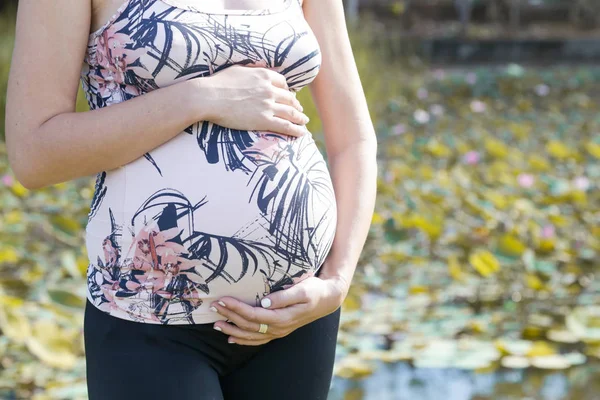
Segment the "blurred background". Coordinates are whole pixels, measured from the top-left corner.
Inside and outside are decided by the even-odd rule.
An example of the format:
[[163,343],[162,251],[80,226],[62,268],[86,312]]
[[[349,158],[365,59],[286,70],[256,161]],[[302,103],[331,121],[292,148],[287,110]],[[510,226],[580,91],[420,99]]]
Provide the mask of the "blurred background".
[[[354,53],[378,136],[380,168],[378,202],[369,237],[342,315],[335,372],[329,400],[600,399],[600,282],[597,278],[600,250],[600,67],[600,0],[346,0],[345,7]],[[86,258],[83,234],[93,190],[92,177],[29,192],[16,181],[8,166],[3,141],[5,93],[14,36],[15,1],[2,0],[0,10],[0,399],[86,399],[82,335]],[[308,125],[323,146],[321,125],[307,89],[298,94],[311,121]],[[80,95],[78,111],[85,111],[87,106]]]

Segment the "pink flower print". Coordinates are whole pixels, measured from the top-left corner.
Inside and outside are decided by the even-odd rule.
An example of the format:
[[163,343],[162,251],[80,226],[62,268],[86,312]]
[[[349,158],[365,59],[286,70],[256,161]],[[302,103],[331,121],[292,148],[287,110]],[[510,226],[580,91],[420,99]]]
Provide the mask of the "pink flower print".
[[[112,25],[103,32],[98,39],[98,45],[96,49],[96,60],[99,65],[111,72],[115,82],[121,84],[125,83],[125,73],[130,65],[140,58],[146,52],[144,48],[135,49],[134,51],[125,47],[133,42],[127,34],[117,33],[126,26],[128,22],[126,19]],[[136,72],[140,72],[140,68],[136,68]],[[148,78],[148,74],[141,74]]]
[[[202,276],[197,272],[195,267],[201,266],[201,260],[194,259],[190,260],[185,257],[187,250],[183,245],[169,241],[180,233],[177,227],[160,231],[155,222],[145,226],[139,231],[129,249],[134,251],[133,268],[144,271],[143,275],[136,277],[141,284],[141,288],[127,287],[137,291],[143,289],[169,299],[180,296],[180,293],[173,293],[164,289],[175,279],[181,275],[185,275],[192,284],[204,283]],[[199,296],[196,300],[191,299],[195,302],[199,301]]]
[[116,264],[119,258],[119,250],[113,246],[112,242],[109,238],[105,238],[102,244],[104,255],[106,265],[112,266]]
[[109,313],[120,310],[118,306],[113,295],[119,288],[118,282],[116,281],[111,284],[105,284],[99,286],[105,298],[109,302],[104,302],[99,305],[99,308],[104,311]]
[[120,87],[113,75],[112,76],[110,71],[107,71],[109,75],[107,78],[97,75],[96,74],[94,78],[97,83],[99,92],[102,97],[106,99],[112,97],[114,93],[118,91]]
[[202,305],[203,301],[200,297],[200,293],[198,289],[194,288],[186,287],[183,291],[183,295],[182,297],[192,305],[192,307],[196,308]]
[[256,138],[252,144],[245,152],[255,160],[268,160],[275,161],[279,156],[279,154],[287,148],[287,141],[284,136],[276,133],[264,131],[255,131]]

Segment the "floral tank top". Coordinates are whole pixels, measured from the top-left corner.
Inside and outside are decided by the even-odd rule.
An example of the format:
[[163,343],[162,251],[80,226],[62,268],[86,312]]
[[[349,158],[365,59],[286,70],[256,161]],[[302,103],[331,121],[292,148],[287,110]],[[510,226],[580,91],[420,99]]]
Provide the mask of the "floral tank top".
[[[288,287],[314,274],[320,268],[332,245],[336,227],[336,202],[328,167],[310,132],[298,138],[265,131],[231,129],[206,121],[198,121],[163,144],[126,165],[97,173],[85,236],[89,264],[87,272],[87,298],[99,309],[115,317],[144,323],[165,324],[189,324],[208,323],[225,318],[209,310],[210,303],[224,296],[231,296],[257,307],[263,296]],[[291,90],[296,92],[310,83],[318,73],[321,61],[319,45],[304,16],[299,0],[280,0],[271,9],[207,11],[176,0],[127,0],[103,27],[90,35],[81,75],[82,85],[91,110],[110,106],[187,79],[206,77],[234,64],[259,63],[284,75]]]

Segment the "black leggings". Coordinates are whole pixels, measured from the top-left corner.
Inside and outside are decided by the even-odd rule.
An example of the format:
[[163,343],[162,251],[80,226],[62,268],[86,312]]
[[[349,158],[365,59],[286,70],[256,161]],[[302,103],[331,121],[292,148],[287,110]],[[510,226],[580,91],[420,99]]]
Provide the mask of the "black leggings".
[[286,336],[259,346],[247,346],[228,343],[226,334],[213,329],[213,324],[177,325],[165,325],[134,322],[108,315],[87,301],[84,316],[84,336],[86,357],[88,394],[90,400],[278,400],[326,400],[332,377],[341,309],[304,326]]

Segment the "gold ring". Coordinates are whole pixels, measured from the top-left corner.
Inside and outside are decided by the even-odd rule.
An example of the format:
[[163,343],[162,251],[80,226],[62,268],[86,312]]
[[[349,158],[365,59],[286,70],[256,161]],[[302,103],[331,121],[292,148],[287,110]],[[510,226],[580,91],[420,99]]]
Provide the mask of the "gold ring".
[[261,323],[258,332],[262,333],[264,333],[262,334],[267,333],[268,327],[268,325],[266,324]]

